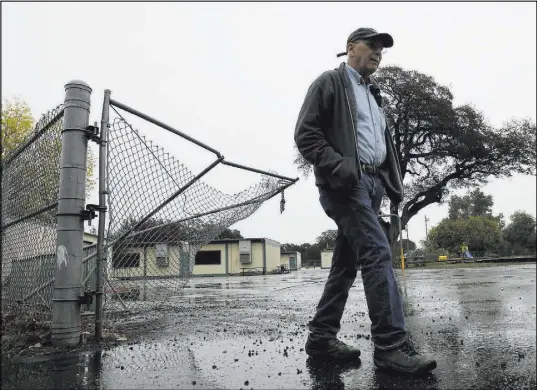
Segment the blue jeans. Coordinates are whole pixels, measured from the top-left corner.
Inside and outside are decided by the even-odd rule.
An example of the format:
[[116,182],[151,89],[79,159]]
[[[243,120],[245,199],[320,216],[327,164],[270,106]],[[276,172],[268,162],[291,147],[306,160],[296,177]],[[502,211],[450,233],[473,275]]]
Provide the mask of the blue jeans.
[[351,287],[354,282],[360,267],[371,324],[372,340],[377,348],[384,349],[396,348],[406,340],[405,322],[402,303],[393,270],[390,245],[378,219],[384,188],[378,176],[364,173],[358,185],[350,189],[342,191],[336,191],[320,188],[320,202],[326,214],[337,223],[338,229],[331,269],[315,315],[309,325],[311,340],[335,338],[340,329],[340,322]]

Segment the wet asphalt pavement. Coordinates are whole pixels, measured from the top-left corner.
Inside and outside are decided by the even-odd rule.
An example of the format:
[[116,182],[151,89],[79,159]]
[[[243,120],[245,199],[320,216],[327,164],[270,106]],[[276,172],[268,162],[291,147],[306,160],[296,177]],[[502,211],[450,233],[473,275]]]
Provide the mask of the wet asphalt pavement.
[[[357,280],[351,291],[340,334],[341,340],[358,346],[362,352],[360,365],[342,366],[308,360],[303,350],[307,334],[307,323],[314,311],[328,273],[324,270],[303,270],[284,275],[192,279],[182,293],[169,299],[176,306],[157,319],[137,324],[142,340],[127,342],[106,349],[51,358],[35,357],[2,362],[2,389],[28,388],[109,389],[166,389],[177,388],[210,389],[218,388],[235,389],[493,389],[536,389],[536,268],[535,264],[475,268],[437,269],[408,269],[403,276],[398,270],[399,286],[404,298],[407,327],[420,351],[436,356],[438,367],[430,375],[414,377],[394,374],[375,370],[372,359],[373,350],[369,330],[370,326],[361,279]],[[132,317],[133,324],[140,319]]]

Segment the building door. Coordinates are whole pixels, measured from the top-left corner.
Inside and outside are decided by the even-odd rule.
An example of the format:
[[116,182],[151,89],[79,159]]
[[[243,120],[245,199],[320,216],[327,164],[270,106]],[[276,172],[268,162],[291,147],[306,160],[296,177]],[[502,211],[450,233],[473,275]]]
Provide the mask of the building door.
[[179,251],[179,277],[184,278],[189,277],[191,273],[190,264],[190,253],[182,248]]
[[289,260],[289,268],[292,270],[296,270],[297,268],[297,264],[296,257],[290,257]]

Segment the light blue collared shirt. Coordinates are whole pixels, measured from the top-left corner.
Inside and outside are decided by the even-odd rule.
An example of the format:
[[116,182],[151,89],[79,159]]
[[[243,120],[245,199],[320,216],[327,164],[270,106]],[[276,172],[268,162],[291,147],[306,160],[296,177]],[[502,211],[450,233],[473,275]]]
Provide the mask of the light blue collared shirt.
[[384,115],[381,108],[379,108],[375,99],[369,88],[370,84],[366,84],[361,75],[353,68],[346,63],[346,68],[351,81],[356,102],[357,110],[357,127],[358,151],[360,159],[363,163],[376,166],[380,166],[384,161],[386,157],[386,142],[385,137],[386,123]]

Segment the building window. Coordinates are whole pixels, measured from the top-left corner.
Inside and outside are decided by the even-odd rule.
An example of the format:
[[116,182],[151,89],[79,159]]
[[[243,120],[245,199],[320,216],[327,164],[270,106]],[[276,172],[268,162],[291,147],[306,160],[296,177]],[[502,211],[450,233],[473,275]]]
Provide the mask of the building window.
[[156,257],[156,263],[159,268],[164,268],[169,267],[169,261],[168,257]]
[[140,266],[140,254],[138,253],[127,253],[114,258],[113,261],[113,268],[136,268]]
[[157,266],[161,268],[165,268],[169,266],[168,253],[168,248],[166,244],[156,244],[155,248],[155,252],[156,262]]
[[195,258],[195,265],[220,265],[221,263],[221,251],[198,251]]

